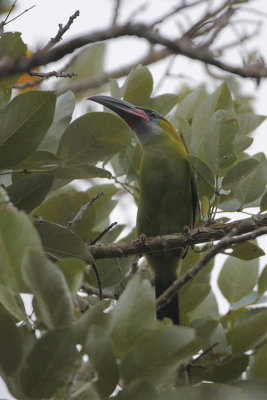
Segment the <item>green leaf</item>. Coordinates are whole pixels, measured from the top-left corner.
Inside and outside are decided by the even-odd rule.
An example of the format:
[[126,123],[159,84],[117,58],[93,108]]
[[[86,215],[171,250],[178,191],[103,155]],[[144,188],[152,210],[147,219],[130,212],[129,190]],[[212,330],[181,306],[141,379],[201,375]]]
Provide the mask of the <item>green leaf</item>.
[[266,265],[263,270],[259,278],[258,283],[258,292],[259,296],[263,294],[267,289],[267,265]]
[[0,284],[0,303],[13,317],[17,319],[17,321],[23,321],[27,323],[27,315],[25,310],[23,301],[20,295],[18,294],[14,295],[9,288],[2,284]]
[[57,266],[49,261],[45,256],[38,252],[31,249],[26,256],[23,263],[22,270],[23,278],[28,287],[35,297],[42,320],[50,329],[57,327],[70,325],[74,317],[74,312],[72,298],[67,286],[66,281],[63,274]]
[[34,346],[26,359],[21,378],[22,388],[26,396],[37,399],[50,398],[54,395],[57,389],[66,382],[67,374],[73,369],[77,356],[77,352],[72,332],[70,328],[61,328],[50,332],[41,337]]
[[189,320],[192,321],[195,319],[202,318],[209,318],[218,319],[219,317],[219,313],[217,301],[215,296],[212,290],[211,289],[209,293],[201,303],[189,313]]
[[35,224],[42,241],[44,249],[46,253],[59,259],[63,258],[76,257],[81,259],[90,263],[93,261],[92,257],[88,249],[83,242],[79,236],[70,230],[61,225],[55,223],[44,221],[37,222],[36,220]]
[[259,247],[254,243],[250,241],[245,242],[236,244],[232,246],[232,250],[234,250],[229,254],[233,257],[236,257],[242,260],[252,260],[261,256],[265,255],[265,252]]
[[140,66],[134,67],[128,76],[126,83],[126,86],[124,92],[124,100],[125,100],[138,106],[145,106],[148,104],[153,88],[153,79],[151,73],[147,67],[143,67],[139,65]]
[[199,106],[194,114],[192,122],[192,130],[197,139],[196,152],[202,142],[204,137],[206,134],[208,124],[210,119],[215,112],[219,110],[228,110],[229,112],[233,110],[233,103],[230,91],[227,83],[223,83],[223,84],[219,86],[217,90],[207,97]]
[[89,331],[92,326],[98,326],[102,328],[107,329],[110,319],[111,314],[109,313],[103,312],[105,308],[110,305],[104,302],[105,301],[100,301],[89,308],[79,319],[74,326],[74,333],[76,342],[84,346]]
[[248,159],[238,162],[234,167],[227,171],[227,172],[223,179],[222,184],[222,188],[226,190],[230,190],[234,188],[236,184],[237,184],[245,178],[257,167],[259,163],[256,159],[252,158],[248,158]]
[[266,396],[267,387],[267,383],[265,382],[258,382],[250,380],[240,380],[236,382],[235,381],[234,385],[242,390],[242,400],[253,400],[251,399],[260,400],[265,400]]
[[12,59],[17,58],[26,54],[27,46],[23,42],[21,38],[21,33],[19,32],[6,32],[1,35],[0,46],[0,50],[2,58],[3,57],[14,58]]
[[225,298],[231,303],[236,302],[251,292],[257,281],[259,268],[259,263],[257,259],[249,260],[244,262],[244,261],[230,256],[226,260],[220,273],[218,280],[218,284],[221,291]]
[[266,116],[249,113],[242,113],[237,116],[240,127],[240,130],[241,134],[246,135],[252,133],[266,118]]
[[214,184],[214,177],[212,172],[208,166],[200,159],[197,157],[193,155],[189,154],[187,158],[190,164],[196,173],[198,177],[202,180],[202,183],[204,183],[205,189],[205,195],[210,199],[214,194],[214,189],[215,191]]
[[68,71],[71,72],[77,73],[77,76],[73,77],[70,82],[62,82],[61,86],[60,86],[63,92],[65,87],[72,89],[72,86],[76,86],[77,82],[87,78],[94,79],[103,75],[104,61],[106,49],[106,43],[97,43],[85,47],[74,56],[71,62],[68,67]]
[[95,113],[86,114],[74,121],[67,129],[62,136],[58,148],[58,157],[65,163],[69,165],[83,165],[87,163],[95,163],[111,156],[129,145],[131,136],[130,129],[125,122],[113,114],[107,113]]
[[180,363],[185,359],[195,353],[199,346],[195,340],[195,331],[190,328],[179,326],[165,326],[159,329],[148,332],[144,337],[140,338],[132,350],[128,351],[121,364],[121,372],[126,383],[139,379],[144,379],[156,386],[162,384],[165,379],[174,373]]
[[235,160],[236,156],[233,145],[235,137],[239,130],[239,126],[236,118],[230,111],[224,110],[218,110],[212,117],[209,122],[207,126],[207,130],[204,139],[204,148],[205,156],[210,165],[217,173],[223,169],[230,166]]
[[38,206],[45,198],[49,191],[51,187],[54,178],[52,175],[44,174],[31,174],[18,181],[17,181],[7,188],[7,192],[10,198],[10,199],[17,208],[25,210],[28,213]]
[[12,90],[11,86],[6,86],[8,87],[0,87],[0,108],[2,108],[6,106],[9,102],[11,98]]
[[238,156],[239,155],[243,153],[242,152],[246,150],[253,142],[253,138],[247,136],[241,135],[240,133],[236,135],[234,142],[234,150]]
[[195,90],[187,95],[178,105],[175,114],[182,117],[187,120],[191,120],[196,111],[200,104],[204,103],[203,102],[207,97],[206,91],[202,88],[198,88],[200,89]]
[[80,289],[83,279],[84,271],[85,271],[87,266],[85,262],[81,259],[77,258],[64,258],[57,263],[58,268],[62,271],[64,275],[70,291],[74,296],[79,289]]
[[244,205],[250,203],[258,198],[265,190],[266,185],[267,181],[267,161],[265,155],[262,153],[257,153],[254,157],[259,163],[258,165],[247,177],[237,184],[235,186],[233,189],[233,193],[237,200],[239,200],[243,206]]
[[182,387],[172,392],[168,400],[216,400],[243,400],[241,388],[235,387],[231,385],[215,383],[212,384],[208,383],[201,383],[200,385],[194,386],[191,385]]
[[97,372],[97,377],[96,386],[99,393],[101,397],[109,396],[113,392],[117,385],[119,377],[119,373],[117,364],[110,340],[103,329],[95,325],[91,327],[85,346],[85,351],[89,356],[91,362],[94,366]]
[[209,379],[215,382],[219,382],[224,383],[233,381],[241,377],[242,374],[246,369],[248,365],[249,361],[249,356],[245,355],[242,355],[238,357],[234,357],[216,365],[212,365],[212,373]]
[[138,179],[139,175],[140,164],[141,162],[142,152],[140,144],[134,140],[131,146],[129,146],[125,149],[116,155],[111,159],[111,163],[114,170],[115,175],[118,177],[123,175],[127,175],[127,182],[131,182]]
[[[26,44],[22,41],[20,32],[6,32],[1,34],[0,43],[0,50],[1,58],[13,59],[17,58],[21,56],[25,56],[27,48]],[[18,79],[21,74],[17,74],[9,77],[0,79],[0,87],[5,87],[14,84]]]
[[194,137],[192,130],[187,120],[182,117],[178,115],[174,115],[171,119],[171,122],[180,134],[185,144],[186,148],[188,152],[191,152],[194,147],[193,143],[195,138]]
[[208,295],[210,291],[210,285],[206,283],[197,283],[193,282],[193,283],[187,285],[181,289],[180,294],[181,292],[180,299],[180,307],[182,311],[186,313],[191,311],[205,299]]
[[57,148],[61,137],[64,132],[69,125],[71,120],[75,105],[75,97],[73,93],[69,90],[57,98],[56,102],[54,119],[52,124],[46,134],[38,149],[40,151],[47,151],[51,152],[55,155],[57,152]]
[[0,282],[13,293],[16,294],[26,291],[26,287],[22,279],[21,272],[21,266],[22,260],[30,248],[42,251],[41,242],[37,232],[24,212],[20,212],[10,205],[0,204],[0,252],[1,256],[0,269]]
[[232,345],[233,353],[237,354],[245,352],[253,348],[266,340],[267,336],[267,310],[263,310],[258,312],[251,317],[240,323],[236,328],[233,333],[232,340]]
[[266,344],[257,349],[256,354],[255,354],[250,357],[249,378],[255,379],[257,381],[261,381],[266,382],[267,380],[267,344]]
[[121,400],[131,400],[135,399],[142,400],[158,400],[158,396],[153,386],[148,382],[144,380],[137,380],[133,382],[132,382],[128,385],[125,386],[122,391],[119,392],[117,397],[116,398],[116,399]]
[[177,103],[178,99],[178,95],[172,94],[167,93],[165,94],[159,95],[152,98],[150,100],[147,106],[153,110],[154,110],[163,115],[167,115]]
[[148,331],[152,329],[155,325],[155,305],[154,292],[149,282],[145,280],[141,281],[137,276],[129,282],[114,309],[110,329],[110,335],[117,355],[121,358],[130,348],[134,346],[139,339]]
[[102,178],[106,178],[110,179],[113,175],[108,171],[102,168],[99,168],[92,165],[82,165],[80,166],[59,166],[53,171],[53,175],[57,178],[62,179],[88,179],[97,177]]
[[14,321],[6,311],[0,306],[0,371],[4,371],[5,374],[9,375],[13,373],[17,368],[21,360],[22,356],[22,338],[20,329],[16,325]]
[[54,92],[34,91],[30,91],[16,96],[4,109],[0,110],[0,118],[1,122],[0,133],[0,168],[12,167],[20,162],[36,150],[53,120],[56,99]]
[[42,172],[44,172],[52,170],[60,163],[60,161],[54,154],[47,151],[36,151],[28,156],[28,157],[21,162],[15,166],[15,169],[19,169],[19,168],[28,170],[29,169],[44,167]]

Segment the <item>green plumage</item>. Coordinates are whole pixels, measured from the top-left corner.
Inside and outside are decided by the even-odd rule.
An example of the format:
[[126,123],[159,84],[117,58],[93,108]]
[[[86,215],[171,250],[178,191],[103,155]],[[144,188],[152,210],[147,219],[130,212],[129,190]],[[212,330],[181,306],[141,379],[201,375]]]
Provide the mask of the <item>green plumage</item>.
[[[193,209],[192,176],[192,172],[180,143],[168,136],[168,135],[158,137],[154,137],[148,145],[144,147],[140,173],[140,197],[137,220],[137,230],[138,234],[143,233],[149,237],[181,232],[185,226],[192,227],[194,214]],[[156,293],[158,298],[165,291],[176,278],[179,259],[185,251],[182,249],[147,256],[148,261],[155,274]],[[174,322],[179,323],[178,298],[174,297],[172,301],[165,308],[159,311],[158,316],[161,320],[164,316],[170,317]]]
[[[104,105],[118,114],[133,130],[142,147],[143,153],[140,171],[140,195],[137,220],[137,234],[144,234],[148,237],[177,233],[181,232],[185,226],[191,228],[194,223],[197,199],[192,171],[187,159],[187,152],[181,139],[171,124],[159,114],[153,111],[137,107],[132,104],[122,100],[107,96],[92,96],[90,99]],[[146,257],[154,273],[156,298],[160,296],[171,284],[176,279],[179,260],[185,252],[184,248],[165,252],[155,253]],[[168,304],[157,312],[158,320],[168,316],[175,324],[179,324],[179,317],[178,296],[176,294]]]

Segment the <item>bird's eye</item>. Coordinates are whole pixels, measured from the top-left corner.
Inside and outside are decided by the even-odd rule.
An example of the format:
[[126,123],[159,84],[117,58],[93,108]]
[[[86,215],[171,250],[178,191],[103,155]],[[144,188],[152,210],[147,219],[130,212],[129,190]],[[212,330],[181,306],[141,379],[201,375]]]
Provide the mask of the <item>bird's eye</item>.
[[155,111],[151,111],[150,116],[153,118],[157,118],[157,113]]

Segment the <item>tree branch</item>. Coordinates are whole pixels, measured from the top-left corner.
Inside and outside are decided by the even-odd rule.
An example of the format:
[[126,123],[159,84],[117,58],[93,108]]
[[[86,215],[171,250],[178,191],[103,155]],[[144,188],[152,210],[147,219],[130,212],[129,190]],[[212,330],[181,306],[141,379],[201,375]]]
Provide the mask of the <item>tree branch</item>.
[[217,244],[210,247],[206,252],[202,258],[188,271],[179,279],[175,280],[169,288],[157,299],[156,306],[157,310],[160,309],[170,302],[173,297],[186,283],[194,278],[208,263],[214,257],[223,250],[229,248],[233,245],[238,243],[242,243],[249,240],[252,240],[262,235],[267,234],[267,226],[263,226],[251,232],[238,237],[234,237],[242,232],[242,227],[238,227],[234,228],[221,240]]
[[180,55],[203,62],[203,63],[215,66],[221,70],[247,78],[247,77],[259,79],[267,76],[267,68],[259,62],[259,64],[236,66],[218,59],[209,49],[204,49],[200,46],[193,46],[189,37],[184,37],[174,41],[163,36],[157,32],[143,24],[133,24],[129,23],[121,26],[113,26],[108,29],[81,36],[54,47],[47,51],[42,50],[33,54],[30,58],[25,57],[21,57],[13,60],[9,59],[4,59],[0,65],[0,77],[4,77],[19,73],[26,72],[36,67],[60,60],[66,55],[71,53],[75,50],[89,44],[127,36],[133,36],[147,40],[150,44],[159,44],[172,53]]
[[[264,214],[253,216],[249,218],[235,221],[230,223],[213,225],[208,227],[203,227],[192,230],[188,236],[188,232],[149,238],[140,237],[130,242],[123,242],[108,244],[100,243],[88,246],[88,248],[95,259],[101,259],[118,257],[125,257],[136,254],[140,255],[155,252],[173,250],[182,247],[186,247],[198,244],[219,240],[223,238],[235,229],[237,229],[235,235],[239,236],[256,230],[261,227],[267,227],[267,213]],[[265,234],[265,231],[260,234]]]

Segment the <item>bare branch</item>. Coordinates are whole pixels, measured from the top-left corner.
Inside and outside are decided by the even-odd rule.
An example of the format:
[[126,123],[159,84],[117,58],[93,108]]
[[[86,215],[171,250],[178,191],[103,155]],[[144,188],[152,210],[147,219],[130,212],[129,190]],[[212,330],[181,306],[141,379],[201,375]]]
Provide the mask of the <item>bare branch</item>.
[[75,73],[63,72],[51,71],[46,73],[35,71],[31,71],[27,73],[31,76],[36,76],[45,79],[47,79],[51,77],[62,78],[71,78],[77,76],[77,74]]
[[255,231],[258,228],[267,226],[267,213],[264,214],[253,216],[249,218],[232,222],[231,223],[214,225],[207,227],[203,227],[192,230],[188,236],[188,233],[184,233],[147,238],[143,237],[129,242],[123,242],[108,244],[101,243],[89,246],[87,246],[95,259],[99,259],[119,257],[126,257],[135,254],[143,255],[141,254],[151,253],[176,249],[183,247],[185,248],[189,246],[219,240],[223,238],[234,229],[238,227],[238,235],[240,235]]
[[259,62],[259,64],[238,66],[219,60],[209,50],[190,45],[192,43],[185,38],[174,41],[168,39],[144,25],[140,24],[127,24],[125,25],[112,27],[106,30],[93,33],[75,38],[53,48],[47,52],[41,51],[34,53],[30,58],[23,57],[13,60],[3,60],[0,66],[0,77],[9,76],[16,73],[26,72],[38,66],[47,64],[51,62],[57,61],[66,55],[71,53],[75,50],[88,44],[126,36],[134,36],[145,39],[152,44],[160,44],[174,54],[178,54],[193,59],[203,62],[203,63],[215,66],[222,70],[242,77],[260,79],[267,76],[267,68]]
[[37,5],[34,5],[32,6],[27,9],[26,9],[15,17],[8,21],[3,24],[6,25],[12,22],[17,19],[21,16],[35,7]]
[[12,12],[12,11],[14,8],[17,2],[17,0],[14,0],[14,1],[11,6],[7,14],[5,20],[0,24],[3,26],[6,24],[9,17]]
[[180,278],[174,281],[170,287],[158,298],[156,304],[157,310],[165,306],[173,297],[179,290],[182,287],[189,281],[193,279],[208,263],[212,259],[219,253],[235,244],[245,242],[249,240],[252,240],[267,233],[267,226],[264,226],[257,229],[252,232],[236,237],[235,236],[242,233],[242,227],[236,227],[231,230],[226,236],[215,245],[211,246],[206,252],[202,258],[189,270]]
[[184,1],[183,0],[182,4],[176,7],[161,17],[156,20],[151,24],[148,26],[152,27],[166,21],[168,18],[172,17],[176,14],[183,10],[203,3],[203,0],[195,0],[194,2],[188,3]]
[[117,23],[118,16],[119,12],[119,9],[121,4],[121,0],[115,0],[115,4],[113,16],[112,23],[112,24],[114,27]]
[[71,16],[70,16],[68,21],[66,25],[64,26],[61,24],[59,24],[59,28],[57,33],[55,37],[51,38],[47,45],[43,48],[43,51],[47,51],[60,41],[65,33],[67,32],[74,21],[80,14],[80,11],[78,10]]
[[99,299],[101,300],[103,299],[103,295],[102,284],[99,272],[97,268],[96,264],[92,263],[94,264],[91,265],[95,273],[98,285],[99,291]]
[[[94,287],[90,285],[86,282],[83,282],[81,288],[79,289],[90,295],[94,295],[99,296],[99,290],[98,290]],[[105,292],[103,290],[102,295],[103,299],[110,299],[115,300],[116,298],[117,297],[113,295]]]
[[95,238],[91,240],[91,244],[94,245],[96,243],[108,232],[116,225],[117,225],[117,222],[114,222],[112,223],[106,228]]
[[87,209],[99,198],[105,195],[104,194],[103,192],[98,192],[89,202],[81,206],[80,210],[79,211],[71,221],[69,221],[67,225],[67,229],[72,229],[74,225],[78,223],[82,218]]

